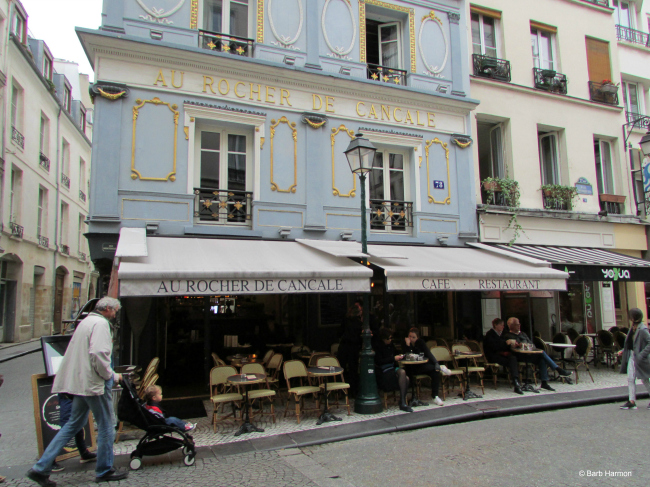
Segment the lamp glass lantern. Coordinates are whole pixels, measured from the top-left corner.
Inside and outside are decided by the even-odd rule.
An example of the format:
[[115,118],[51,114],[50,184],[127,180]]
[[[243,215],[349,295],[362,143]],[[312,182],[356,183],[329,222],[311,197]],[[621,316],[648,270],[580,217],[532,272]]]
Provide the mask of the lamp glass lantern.
[[650,156],[650,129],[641,139],[639,143],[642,152],[646,157]]
[[355,135],[355,138],[350,143],[345,153],[347,159],[352,172],[362,175],[367,174],[372,168],[375,154],[377,149],[374,146],[367,138],[364,138],[360,133]]

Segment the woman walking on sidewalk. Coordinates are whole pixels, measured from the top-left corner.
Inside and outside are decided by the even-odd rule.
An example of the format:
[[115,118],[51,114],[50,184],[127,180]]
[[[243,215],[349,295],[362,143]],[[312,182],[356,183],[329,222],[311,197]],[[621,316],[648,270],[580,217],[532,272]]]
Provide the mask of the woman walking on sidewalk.
[[622,354],[620,373],[627,374],[628,379],[629,399],[625,404],[621,406],[621,409],[637,409],[636,400],[636,379],[640,379],[650,394],[650,334],[647,327],[643,321],[643,314],[641,310],[637,308],[629,309],[629,317],[632,324],[625,341],[624,349],[618,352],[620,357]]

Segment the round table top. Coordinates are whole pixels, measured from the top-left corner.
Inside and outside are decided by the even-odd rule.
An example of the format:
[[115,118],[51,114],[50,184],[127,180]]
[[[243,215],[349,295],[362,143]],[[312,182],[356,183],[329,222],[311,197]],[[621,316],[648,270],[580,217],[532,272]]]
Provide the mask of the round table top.
[[543,350],[536,349],[534,350],[529,350],[518,349],[514,350],[516,353],[533,354],[539,354],[543,353]]
[[428,359],[425,359],[421,360],[401,360],[398,362],[404,365],[412,365],[423,364],[428,363]]
[[482,354],[477,352],[461,352],[457,354],[453,354],[456,359],[460,359],[467,358],[467,359],[472,358],[477,358],[482,357]]
[[575,348],[576,346],[575,344],[559,343],[550,343],[549,341],[548,345],[552,347],[563,348]]
[[[238,374],[228,377],[227,381],[231,383],[240,385],[245,384],[252,384],[261,382],[266,379],[266,374],[259,374],[255,373],[251,374],[250,373],[246,374]],[[253,376],[255,378],[249,378]]]
[[315,367],[308,367],[307,370],[309,374],[313,375],[324,376],[328,376],[340,374],[343,370],[343,367],[331,366],[317,366]]
[[136,365],[120,365],[114,367],[114,371],[117,373],[123,374],[128,373],[136,373],[141,371],[142,369],[140,366]]

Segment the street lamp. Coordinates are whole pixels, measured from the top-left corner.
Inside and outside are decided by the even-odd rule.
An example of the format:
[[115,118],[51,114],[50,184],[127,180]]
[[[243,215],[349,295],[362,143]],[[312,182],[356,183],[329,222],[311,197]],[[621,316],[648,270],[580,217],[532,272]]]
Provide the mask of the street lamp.
[[650,156],[650,130],[648,130],[648,131],[641,139],[639,143],[642,152],[646,157]]
[[[374,414],[382,411],[382,403],[379,397],[374,372],[374,352],[371,346],[371,333],[369,325],[369,293],[363,293],[363,330],[362,334],[363,342],[360,358],[360,391],[355,400],[355,412],[362,414]],[[361,233],[362,253],[367,254],[367,228],[365,183],[367,173],[371,171],[376,149],[371,142],[359,133],[350,143],[345,153],[352,172],[358,174],[361,188]],[[364,257],[364,264],[368,264]]]

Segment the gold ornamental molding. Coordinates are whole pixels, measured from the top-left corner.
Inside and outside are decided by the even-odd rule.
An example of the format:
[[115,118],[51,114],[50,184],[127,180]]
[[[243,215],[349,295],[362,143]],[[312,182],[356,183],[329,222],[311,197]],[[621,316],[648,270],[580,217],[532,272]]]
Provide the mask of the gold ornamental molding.
[[353,187],[347,194],[342,194],[336,186],[335,171],[335,143],[336,135],[340,132],[346,133],[350,138],[351,140],[355,138],[355,132],[352,130],[348,130],[346,126],[342,124],[337,128],[332,128],[331,138],[332,160],[332,187],[334,196],[347,197],[354,197],[356,194],[356,178],[352,173]]
[[395,5],[379,0],[359,0],[360,55],[360,62],[365,64],[367,52],[366,49],[366,9],[365,5],[368,4],[405,13],[409,15],[409,42],[410,50],[411,72],[416,73],[415,24],[415,12],[413,8]]
[[193,29],[197,29],[198,27],[198,18],[199,4],[199,0],[191,0],[191,7],[190,24],[190,28]]
[[[297,186],[297,131],[295,122],[291,122],[284,116],[277,120],[271,119],[270,134],[270,170],[271,190],[286,193],[295,193]],[[274,140],[276,129],[281,123],[285,123],[291,129],[294,146],[294,184],[285,190],[279,188],[277,184],[274,180]]]
[[264,43],[264,0],[257,0],[257,43]]
[[[179,113],[177,105],[164,102],[156,97],[151,100],[145,100],[137,99],[133,109],[132,151],[131,172],[132,170],[131,178],[149,181],[170,181],[174,182],[176,178],[177,146],[178,127]],[[144,177],[136,168],[135,154],[136,148],[136,129],[139,110],[144,107],[148,102],[155,106],[166,105],[173,114],[174,123],[173,148],[173,164],[172,171],[168,173],[166,177],[161,178],[153,177]]]
[[[429,203],[440,204],[445,204],[449,205],[451,201],[450,172],[448,144],[443,142],[436,137],[432,140],[426,141],[425,147],[427,178],[427,183],[428,199]],[[439,144],[445,151],[447,170],[447,181],[446,181],[448,193],[447,197],[441,201],[436,201],[431,192],[430,165],[430,156],[429,158],[430,147],[434,144]]]

